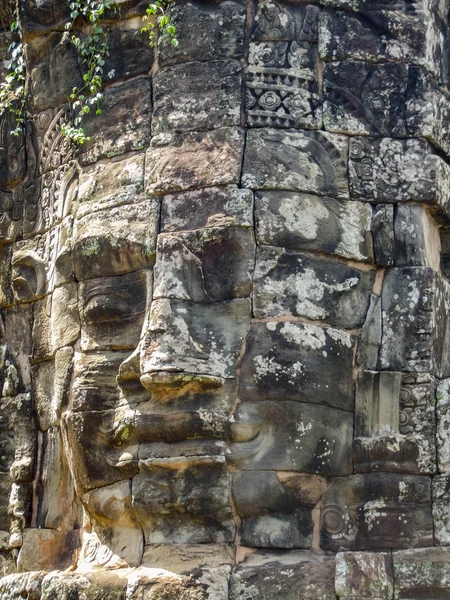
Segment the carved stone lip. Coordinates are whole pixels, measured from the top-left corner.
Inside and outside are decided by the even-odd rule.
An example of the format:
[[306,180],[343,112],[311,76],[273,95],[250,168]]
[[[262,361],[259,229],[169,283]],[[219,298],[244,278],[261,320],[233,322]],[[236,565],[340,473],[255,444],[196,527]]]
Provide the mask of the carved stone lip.
[[198,411],[183,411],[163,414],[152,411],[138,412],[131,418],[125,419],[117,424],[112,434],[115,447],[124,447],[130,444],[155,443],[174,444],[192,441],[203,441],[224,440],[228,439],[229,427],[227,416],[219,413]]
[[153,394],[165,396],[174,393],[178,393],[188,391],[195,393],[212,391],[221,388],[224,384],[224,380],[219,377],[198,373],[192,373],[180,371],[166,370],[144,373],[140,378],[141,385]]

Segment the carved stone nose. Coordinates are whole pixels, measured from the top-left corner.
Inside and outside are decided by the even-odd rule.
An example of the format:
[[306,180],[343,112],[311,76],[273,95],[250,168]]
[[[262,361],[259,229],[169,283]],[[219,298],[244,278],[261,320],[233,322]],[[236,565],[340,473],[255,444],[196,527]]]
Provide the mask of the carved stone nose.
[[127,388],[130,386],[135,387],[138,382],[139,384],[140,376],[139,353],[138,347],[134,352],[125,359],[120,365],[118,375],[116,379],[118,384],[122,389]]

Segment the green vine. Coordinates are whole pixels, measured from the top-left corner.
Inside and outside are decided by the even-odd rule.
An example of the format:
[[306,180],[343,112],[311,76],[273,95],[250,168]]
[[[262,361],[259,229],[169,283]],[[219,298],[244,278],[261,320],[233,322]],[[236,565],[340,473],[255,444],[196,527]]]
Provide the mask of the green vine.
[[[103,99],[103,69],[106,59],[109,55],[108,30],[103,27],[102,20],[108,10],[118,10],[117,0],[71,0],[69,4],[70,10],[70,21],[66,24],[62,42],[70,40],[77,50],[83,67],[83,84],[79,87],[74,87],[70,96],[71,105],[74,115],[73,120],[62,128],[62,134],[80,146],[89,140],[82,125],[84,117],[94,111],[97,116],[102,114],[101,103]],[[8,65],[9,72],[4,81],[0,86],[0,115],[9,110],[15,117],[16,128],[13,133],[17,136],[22,129],[25,119],[25,81],[26,77],[22,41],[17,18],[12,25],[12,31],[18,35],[19,41],[11,43],[10,50],[11,59]],[[173,46],[177,46],[176,29],[170,22],[166,9],[173,0],[156,0],[150,3],[143,18],[144,25],[142,29],[142,33],[148,33],[150,46],[154,46],[158,30],[168,35]],[[82,34],[73,33],[75,22],[79,23],[83,19],[88,22]]]
[[16,40],[13,40],[9,47],[10,59],[6,65],[8,69],[8,73],[3,81],[0,85],[0,116],[9,111],[15,118],[15,128],[11,131],[12,135],[17,136],[22,132],[25,121],[25,82],[26,74],[21,33],[16,18],[11,25],[11,31]]
[[[97,115],[103,114],[100,106],[103,96],[101,90],[103,83],[103,67],[105,63],[105,58],[109,55],[108,38],[107,33],[101,25],[101,20],[106,10],[116,7],[116,0],[78,0],[70,2],[71,15],[71,21],[65,25],[66,32],[63,37],[63,41],[70,39],[80,55],[82,64],[86,69],[83,75],[83,87],[73,87],[70,98],[75,116],[72,123],[62,127],[62,134],[78,144],[82,144],[89,140],[81,126],[84,116],[95,110]],[[90,32],[82,37],[75,34],[69,35],[79,17],[83,17],[88,20]]]
[[[176,29],[174,25],[170,23],[168,15],[166,13],[166,9],[171,0],[157,0],[149,5],[143,18],[144,26],[141,31],[143,32],[147,32],[149,36],[150,45],[154,46],[156,39],[156,29],[166,33],[169,37],[173,46],[178,46],[178,41],[176,37]],[[156,27],[153,19],[156,14]]]

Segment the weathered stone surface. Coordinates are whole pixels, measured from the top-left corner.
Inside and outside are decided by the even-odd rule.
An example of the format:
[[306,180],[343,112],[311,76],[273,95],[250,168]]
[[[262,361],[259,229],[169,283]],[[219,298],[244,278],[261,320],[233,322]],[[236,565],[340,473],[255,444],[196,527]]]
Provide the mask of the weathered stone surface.
[[265,192],[257,192],[255,196],[255,210],[256,232],[258,244],[280,246],[288,249],[321,251],[359,261],[372,261],[372,243],[369,231],[372,214],[370,207],[362,203],[342,201],[326,197],[318,197],[312,194],[299,194],[292,192],[269,191]]
[[398,137],[406,137],[405,108],[404,97],[407,91],[408,81],[408,66],[401,64],[374,64],[359,62],[334,62],[327,64],[324,74],[324,100],[323,115],[325,130],[339,133],[346,133],[354,135],[369,134]]
[[79,288],[81,324],[81,351],[134,349],[138,344],[143,323],[146,304],[147,288],[147,273],[143,271],[114,277],[92,279],[80,284]]
[[164,600],[168,598],[179,598],[183,600],[228,600],[228,582],[231,570],[228,565],[212,568],[200,568],[190,577],[177,575],[166,570],[140,568],[128,577],[127,598],[143,598],[151,600]]
[[21,336],[12,335],[8,340],[8,351],[17,369],[22,384],[26,390],[30,388],[31,379],[29,357],[32,351],[32,341],[33,305],[20,305],[6,311],[5,328],[7,332],[21,331]]
[[241,520],[240,538],[243,545],[253,547],[290,548],[303,548],[307,549],[311,548],[313,526],[311,514],[311,510],[305,506],[301,506],[301,496],[295,486],[285,486],[279,479],[275,471],[244,471],[233,476],[232,493],[235,506]]
[[141,370],[145,378],[141,380],[148,389],[152,389],[152,384],[158,385],[158,374],[169,374],[178,372],[188,375],[198,374],[202,376],[223,377],[227,378],[235,376],[236,362],[249,327],[250,317],[250,302],[246,299],[238,299],[233,301],[209,304],[195,304],[177,300],[162,299],[153,301],[148,330],[143,340],[141,355]]
[[450,139],[450,130],[448,126],[448,117],[449,113],[448,96],[425,69],[410,66],[409,91],[406,107],[406,122],[409,135],[424,137],[448,154]]
[[103,209],[109,209],[116,206],[132,204],[138,204],[145,199],[144,192],[144,153],[139,153],[128,157],[124,159],[120,158],[111,162],[101,162],[87,168],[80,174],[80,178],[77,198],[78,206],[76,213],[78,219]]
[[220,188],[209,188],[201,190],[163,196],[161,210],[161,232],[199,229],[203,227],[222,225],[248,227],[253,227],[253,195],[250,190],[239,189],[235,186],[228,186]]
[[34,300],[52,292],[56,285],[61,285],[69,282],[73,279],[72,266],[68,267],[65,260],[65,247],[68,237],[72,235],[71,222],[66,222],[56,226],[42,235],[16,243],[13,248],[12,261],[12,286],[16,302],[26,302]]
[[87,117],[84,124],[86,135],[92,139],[83,146],[83,151],[80,157],[80,162],[85,165],[93,163],[102,158],[109,158],[123,154],[127,152],[145,149],[148,145],[150,137],[150,126],[151,102],[150,81],[146,78],[136,78],[117,86],[109,86],[105,88],[101,116],[96,116],[94,111]]
[[79,523],[80,507],[79,501],[75,495],[74,484],[63,445],[60,427],[52,427],[43,434],[39,465],[38,466],[40,475],[36,493],[37,500],[36,515],[36,526],[41,530],[59,530],[58,532],[70,532],[78,527]]
[[168,13],[177,31],[178,46],[174,47],[164,35],[159,46],[158,61],[160,66],[193,61],[204,61],[228,58],[233,59],[239,59],[243,57],[244,51],[244,35],[245,29],[246,7],[240,0],[222,0],[212,3],[205,3],[194,0],[188,0],[181,5],[175,4],[169,8]]
[[450,548],[428,548],[426,549],[410,549],[393,553],[395,588],[394,599],[398,600],[402,598],[448,598],[450,589]]
[[55,569],[64,569],[70,566],[74,561],[74,555],[78,545],[79,529],[68,533],[47,529],[27,529],[24,534],[23,542],[18,559],[18,571],[23,572],[37,570],[49,571]]
[[240,125],[242,73],[242,64],[238,61],[210,61],[206,62],[195,62],[174,66],[159,70],[153,80],[153,96],[154,108],[152,126],[154,133],[162,133],[166,131],[198,131],[223,127],[231,127]]
[[361,329],[357,353],[357,361],[360,366],[367,369],[376,369],[378,364],[378,356],[381,343],[382,329],[382,324],[381,301],[380,297],[372,293],[370,297],[370,302],[365,321]]
[[410,267],[390,269],[385,278],[381,297],[383,314],[382,333],[382,341],[379,362],[381,369],[416,372],[429,372],[438,376],[445,376],[449,369],[447,357],[448,338],[445,302],[446,288],[431,268]]
[[440,473],[450,474],[450,379],[445,379],[439,383],[436,392],[436,405],[437,427],[437,434],[436,439],[437,449],[438,467]]
[[[62,132],[77,112],[68,96],[87,66],[71,42],[72,33],[84,39],[92,30],[84,15],[77,18],[65,42],[60,46],[69,12],[55,0],[20,0],[18,25],[26,51],[26,121],[16,138],[12,116],[0,117],[0,577],[25,568],[19,578],[0,582],[1,600],[215,600],[387,600],[449,596],[448,557],[430,546],[449,546],[450,378],[450,241],[449,14],[445,0],[312,0],[176,0],[162,3],[179,44],[157,26],[154,46],[141,29],[149,0],[123,0],[100,16],[110,49],[102,65],[102,115],[94,107],[81,125],[91,139],[77,147]],[[9,30],[13,5],[0,6],[0,79],[11,69],[8,47],[20,34]],[[391,550],[421,550],[399,564],[396,590],[392,588]],[[40,569],[65,569],[47,574],[42,588]]]
[[187,190],[196,188],[227,185],[239,183],[243,146],[243,133],[240,129],[230,128],[221,128],[211,131],[195,133],[191,132],[174,134],[160,134],[152,139],[151,145],[146,154],[146,185],[148,191],[160,194]]
[[113,411],[87,411],[68,413],[63,416],[62,423],[65,441],[70,450],[69,459],[72,473],[74,473],[77,490],[79,495],[91,489],[111,484],[132,477],[138,472],[137,457],[137,445],[127,445],[125,449],[120,443],[116,444],[116,436],[124,433],[120,426],[126,417],[126,412],[122,411],[123,417]]
[[51,317],[52,343],[53,350],[57,350],[75,342],[79,336],[80,332],[80,324],[77,304],[78,300],[77,287],[75,283],[71,283],[55,289],[52,296]]
[[371,226],[374,247],[375,263],[379,266],[383,266],[387,267],[394,266],[395,237],[394,232],[394,205],[386,205],[380,204],[375,206]]
[[[428,2],[419,2],[417,9],[409,11],[403,2],[397,11],[392,5],[377,4],[369,6],[362,2],[353,5],[349,1],[327,0],[326,4],[334,8],[322,12],[319,18],[319,55],[326,60],[347,60],[345,59],[376,61],[383,56],[383,62],[408,62],[423,65],[435,73],[439,72],[440,60],[443,49],[443,34],[439,30],[439,8],[443,15],[442,7],[432,9]],[[352,9],[349,13],[337,9]]]
[[30,482],[33,480],[37,446],[36,431],[33,412],[33,408],[30,394],[20,394],[14,397],[1,397],[0,402],[1,447],[0,472],[8,474],[10,481]]
[[125,600],[127,581],[124,574],[111,572],[102,572],[82,574],[72,573],[61,573],[55,572],[47,575],[42,582],[42,595],[41,600],[80,600],[84,596],[88,600]]
[[342,548],[349,550],[387,550],[393,548],[410,548],[431,546],[433,542],[433,529],[431,509],[431,479],[426,476],[419,476],[392,474],[368,474],[334,479],[323,498],[321,514],[321,548],[336,551]]
[[63,6],[55,0],[46,1],[45,5],[31,0],[28,0],[21,5],[19,14],[21,25],[26,35],[30,37],[47,32],[51,30],[62,29],[64,20],[68,18],[69,14],[69,7]]
[[120,206],[96,212],[75,221],[73,245],[73,259],[75,272],[78,280],[82,281],[88,279],[110,275],[117,275],[141,269],[152,265],[154,261],[158,215],[158,206],[154,199],[135,205]]
[[25,597],[31,600],[41,600],[41,587],[42,581],[46,574],[45,572],[34,571],[32,572],[21,574],[12,574],[5,577],[0,580],[0,593],[9,600],[20,600]]
[[[129,356],[129,350],[123,351],[113,351],[97,352],[88,354],[76,352],[74,356],[74,380],[72,388],[72,409],[76,411],[89,410],[101,411],[115,408],[125,403],[124,399],[120,397],[120,392],[116,379],[121,365]],[[142,399],[138,394],[138,400]]]
[[428,143],[423,139],[399,140],[388,138],[351,138],[350,145],[349,175],[351,198],[369,201],[395,202],[414,201],[421,202],[432,205],[447,215],[449,197],[446,183],[448,179],[449,167],[440,157],[431,153]]
[[[154,57],[154,49],[148,44],[143,43],[141,30],[142,26],[141,22],[139,18],[133,18],[132,9],[127,16],[131,17],[112,24],[109,28],[108,34],[109,56],[105,57],[105,63],[103,67],[105,76],[105,81],[109,83],[127,79],[141,75],[146,75],[152,68]],[[135,0],[133,3],[128,2],[122,3],[116,14],[110,17],[123,18],[127,5],[136,4],[135,11],[140,16],[144,11],[142,0]]]
[[253,38],[260,41],[306,41],[313,42],[317,41],[317,23],[319,12],[318,7],[313,5],[300,6],[284,5],[279,2],[271,0],[267,2],[259,0],[257,11],[255,17],[255,27],[253,33]]
[[450,487],[450,480],[448,475],[438,475],[433,478],[432,490],[433,496],[433,515],[435,542],[437,545],[448,546],[450,545]]
[[346,410],[353,410],[354,405],[353,386],[351,370],[354,349],[352,335],[334,329],[290,322],[253,323],[246,345],[246,350],[241,369],[239,396],[243,400],[287,400],[323,404]]
[[226,227],[215,227],[188,232],[159,234],[157,245],[157,258],[154,270],[154,298],[171,298],[196,302],[214,302],[249,296],[252,288],[252,277],[255,261],[255,246],[252,232],[246,229]]
[[359,473],[379,471],[418,473],[419,474],[436,473],[436,441],[435,397],[436,381],[427,374],[404,374],[392,372],[359,372],[357,382],[355,417],[355,437],[353,445],[353,456],[355,471]]
[[[16,187],[13,192],[7,191],[0,192],[0,240],[3,242],[15,241],[21,233],[22,225],[22,214],[23,195],[21,187]],[[3,177],[6,181],[9,174],[4,174]],[[6,141],[8,148],[13,145]],[[2,159],[1,163],[3,166],[6,161]],[[18,168],[11,164],[11,169]],[[2,170],[5,170],[4,165]],[[20,148],[19,153],[20,156]]]
[[440,253],[441,247],[439,231],[434,221],[433,221],[424,207],[416,205],[399,205],[396,210],[394,230],[395,240],[395,262],[396,266],[415,266],[430,267],[437,271],[440,271]]
[[351,443],[353,423],[353,414],[329,407],[313,404],[283,400],[278,402],[260,400],[259,402],[245,402],[239,405],[231,426],[231,443],[229,453],[229,461],[243,470],[266,469],[285,471],[295,471],[322,475],[337,474],[348,474],[352,471],[351,458]]
[[307,192],[334,197],[348,198],[347,168],[348,140],[341,136],[320,132],[281,131],[276,129],[249,130],[247,137],[242,179],[243,187],[254,189],[275,189]]
[[[215,543],[231,542],[234,537],[234,525],[228,491],[228,478],[223,458],[206,456],[194,458],[157,460],[151,459],[139,462],[139,474],[134,477],[132,486],[133,504],[139,522],[143,529],[146,543]],[[205,503],[208,508],[205,512]]]
[[392,559],[390,553],[346,552],[338,552],[336,559],[336,573],[335,586],[337,597],[349,600],[358,598],[384,600],[391,600],[394,588]]
[[29,41],[25,48],[25,58],[29,74],[27,94],[31,110],[33,114],[55,107],[66,102],[74,87],[81,88],[83,84],[81,68],[76,50],[70,40],[63,40],[63,33],[52,32],[48,35],[37,37]]
[[309,551],[298,551],[283,554],[257,553],[251,556],[243,563],[234,569],[230,582],[230,600],[239,600],[244,597],[250,600],[269,600],[276,597],[282,597],[286,600],[293,600],[299,598],[306,600],[335,600],[334,579],[335,560],[331,557],[318,556]]
[[400,373],[390,372],[380,372],[360,371],[357,378],[356,389],[355,414],[355,436],[360,437],[394,434],[398,432],[399,424],[399,408],[402,377]]
[[82,502],[94,519],[96,533],[109,554],[113,556],[124,565],[139,566],[142,560],[144,541],[143,532],[134,514],[131,482],[126,480],[92,490],[83,495]]
[[232,565],[234,562],[234,556],[235,552],[233,546],[229,545],[213,544],[158,544],[146,545],[143,558],[143,566],[147,568],[156,568],[161,569],[170,563],[170,569],[172,573],[182,574],[194,571],[199,568],[205,567],[212,568],[224,565]]
[[362,271],[338,262],[332,262],[315,256],[274,247],[261,247],[257,251],[254,279],[254,314],[256,318],[287,317],[303,317],[328,323],[334,326],[346,329],[354,329],[361,326],[367,312],[375,271]]

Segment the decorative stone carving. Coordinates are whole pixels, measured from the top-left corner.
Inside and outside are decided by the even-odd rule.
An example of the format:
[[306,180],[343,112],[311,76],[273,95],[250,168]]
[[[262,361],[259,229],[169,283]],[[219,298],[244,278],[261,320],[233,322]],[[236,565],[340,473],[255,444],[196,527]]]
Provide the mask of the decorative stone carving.
[[364,475],[354,475],[348,478],[336,478],[323,497],[321,516],[321,545],[324,549],[337,551],[339,548],[369,550],[387,550],[391,548],[411,548],[433,546],[433,529],[431,509],[431,479],[426,476],[419,476],[375,473]]
[[307,132],[281,131],[274,129],[261,129],[248,131],[247,146],[244,161],[242,183],[245,188],[258,189],[276,189],[298,191],[348,199],[347,166],[347,154],[348,142],[346,138],[321,132]]

